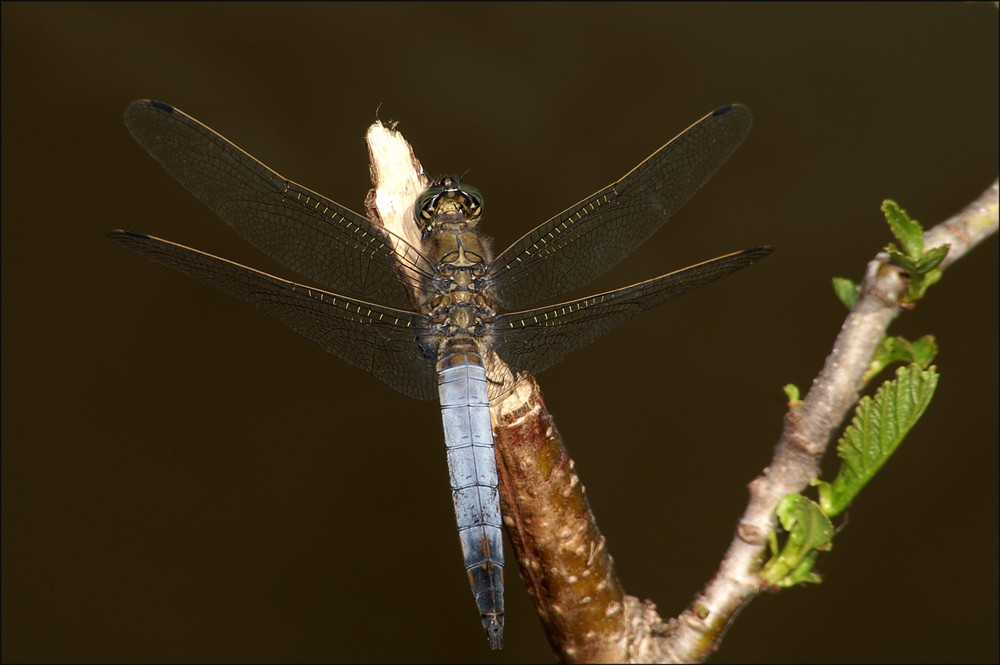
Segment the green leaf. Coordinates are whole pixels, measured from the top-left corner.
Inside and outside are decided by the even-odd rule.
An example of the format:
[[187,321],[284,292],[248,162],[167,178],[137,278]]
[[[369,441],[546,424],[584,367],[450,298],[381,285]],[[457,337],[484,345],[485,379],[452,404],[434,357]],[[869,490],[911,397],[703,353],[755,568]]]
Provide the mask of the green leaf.
[[929,287],[941,279],[941,271],[937,268],[947,254],[949,246],[943,245],[924,251],[923,244],[923,230],[919,222],[910,218],[908,214],[893,201],[885,200],[882,206],[882,210],[893,234],[902,247],[902,251],[891,243],[884,248],[893,263],[907,272],[909,277],[909,284],[905,302],[914,303],[921,299]]
[[800,389],[794,384],[789,383],[782,388],[788,399],[788,407],[795,408],[801,406],[802,402],[800,398]]
[[910,218],[906,211],[900,208],[897,203],[891,200],[885,200],[881,208],[892,232],[902,247],[907,256],[914,259],[920,257],[923,252],[923,230],[918,222]]
[[857,300],[859,291],[859,286],[850,279],[838,277],[834,277],[832,280],[834,291],[838,298],[849,310],[852,309]]
[[884,249],[889,255],[891,262],[901,268],[908,273],[912,274],[916,274],[916,262],[910,257],[902,252],[894,244],[890,243]]
[[916,262],[915,271],[921,275],[925,275],[936,269],[946,256],[951,245],[945,244],[930,249],[923,253]]
[[916,279],[911,279],[906,299],[909,302],[915,302],[921,299],[925,294],[928,288],[939,281],[943,275],[942,271],[938,269],[934,269],[929,272],[920,276]]
[[872,358],[862,380],[867,383],[889,365],[897,362],[912,363],[919,365],[922,369],[926,369],[937,353],[936,339],[930,335],[926,335],[921,338],[912,342],[901,336],[890,337],[884,338],[881,345]]
[[[926,335],[910,343],[911,363],[917,365],[922,369],[926,370],[937,355],[938,349],[936,338],[932,335]],[[900,337],[899,339],[905,339]]]
[[841,469],[832,484],[819,483],[820,504],[825,514],[832,517],[843,511],[886,462],[921,416],[931,400],[938,381],[938,374],[933,366],[924,371],[915,363],[898,368],[895,379],[881,385],[873,398],[865,396],[859,403],[852,420],[838,443],[838,455],[842,461]]
[[830,551],[835,528],[817,504],[800,494],[785,495],[775,512],[782,527],[788,534],[783,547],[779,550],[776,536],[772,533],[771,544],[772,557],[761,570],[761,578],[769,585],[783,588],[803,583],[820,583],[823,579],[812,569],[819,551]]

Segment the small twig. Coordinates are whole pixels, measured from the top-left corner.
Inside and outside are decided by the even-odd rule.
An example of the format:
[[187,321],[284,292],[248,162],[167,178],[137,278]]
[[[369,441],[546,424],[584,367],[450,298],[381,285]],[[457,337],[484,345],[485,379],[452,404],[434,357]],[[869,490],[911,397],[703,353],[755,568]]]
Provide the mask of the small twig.
[[[786,494],[803,491],[819,472],[819,463],[836,429],[859,396],[863,375],[890,323],[900,312],[906,285],[901,271],[888,263],[888,255],[881,252],[868,266],[857,302],[846,319],[832,351],[799,408],[790,408],[770,465],[750,485],[750,500],[727,552],[715,576],[682,614],[667,638],[652,645],[639,655],[641,660],[700,662],[718,648],[719,636],[736,612],[762,590],[757,572],[765,553],[768,536],[775,528],[774,510]],[[957,215],[927,231],[923,237],[927,249],[946,243],[951,247],[941,267],[947,267],[991,234],[998,232],[998,184],[996,180],[989,189]]]

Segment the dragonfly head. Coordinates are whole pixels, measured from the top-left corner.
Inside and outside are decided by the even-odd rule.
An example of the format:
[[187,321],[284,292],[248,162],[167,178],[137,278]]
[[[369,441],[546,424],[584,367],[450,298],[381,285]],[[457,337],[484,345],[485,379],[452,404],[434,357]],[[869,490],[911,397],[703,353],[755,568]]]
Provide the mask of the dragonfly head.
[[482,214],[484,201],[482,193],[476,188],[470,185],[461,183],[456,177],[446,177],[435,182],[419,196],[415,205],[415,219],[425,235],[440,221],[456,222],[461,221],[473,226],[478,222]]

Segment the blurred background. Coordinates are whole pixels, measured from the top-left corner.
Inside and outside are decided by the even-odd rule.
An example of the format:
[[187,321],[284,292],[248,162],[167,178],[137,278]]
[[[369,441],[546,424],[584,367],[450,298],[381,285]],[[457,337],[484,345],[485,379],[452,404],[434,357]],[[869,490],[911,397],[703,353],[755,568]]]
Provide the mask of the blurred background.
[[[726,102],[743,102],[756,113],[750,138],[708,185],[627,263],[587,289],[593,292],[639,281],[723,253],[768,242],[777,252],[763,263],[640,317],[539,377],[546,400],[569,446],[628,593],[655,601],[664,617],[675,616],[714,572],[747,499],[746,485],[767,463],[783,423],[786,382],[808,389],[846,315],[829,285],[835,274],[859,279],[866,263],[890,238],[878,206],[891,197],[927,226],[944,220],[982,192],[998,174],[998,14],[991,4],[318,4],[2,3],[3,660],[29,662],[295,661],[532,662],[552,657],[512,560],[508,575],[506,648],[490,653],[461,567],[436,404],[411,401],[324,353],[253,308],[115,246],[103,236],[110,227],[142,230],[295,279],[241,240],[160,168],[129,136],[120,118],[128,101],[146,96],[167,101],[206,123],[276,170],[358,211],[370,185],[363,133],[376,117],[396,121],[430,174],[462,173],[486,194],[486,227],[500,250],[535,225],[618,177],[705,113]],[[913,337],[933,332],[940,342],[938,396],[889,467],[861,494],[831,552],[818,565],[825,584],[758,598],[734,622],[716,659],[729,662],[992,661],[998,660],[997,241],[994,237],[951,269],[916,310],[899,317],[891,332]]]

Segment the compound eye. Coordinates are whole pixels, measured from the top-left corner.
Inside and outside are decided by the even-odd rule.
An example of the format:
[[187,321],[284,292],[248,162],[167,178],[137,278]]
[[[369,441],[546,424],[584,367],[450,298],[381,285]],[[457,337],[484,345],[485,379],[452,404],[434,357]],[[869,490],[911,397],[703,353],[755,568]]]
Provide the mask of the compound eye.
[[441,196],[448,188],[444,186],[439,185],[428,188],[417,199],[414,210],[416,219],[423,225],[430,221],[434,215],[436,209]]
[[484,197],[479,189],[470,185],[462,185],[460,191],[463,198],[463,205],[470,219],[475,219],[481,216],[484,203]]

